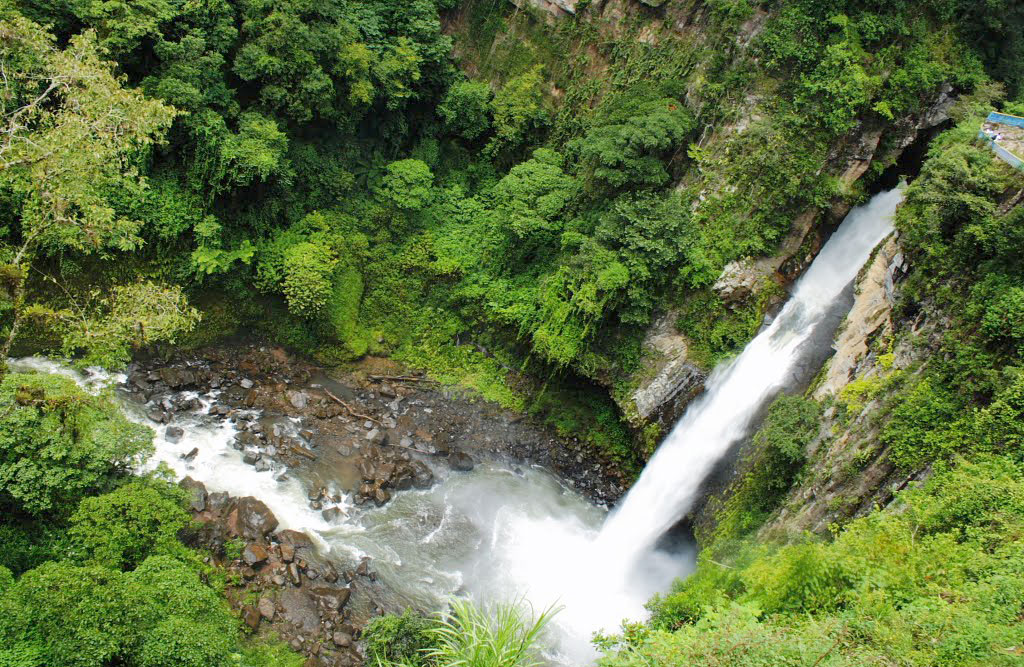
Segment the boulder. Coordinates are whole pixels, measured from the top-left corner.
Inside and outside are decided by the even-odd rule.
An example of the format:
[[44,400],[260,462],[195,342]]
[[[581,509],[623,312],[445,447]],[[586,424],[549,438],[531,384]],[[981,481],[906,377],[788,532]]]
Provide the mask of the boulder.
[[265,596],[260,598],[257,608],[261,616],[268,621],[272,621],[276,612],[274,600],[267,596]]
[[308,395],[306,392],[297,390],[289,390],[285,392],[288,403],[296,409],[300,410],[305,409],[308,403]]
[[196,374],[191,370],[184,368],[179,368],[165,367],[158,371],[159,378],[172,389],[178,389],[196,384]]
[[236,507],[241,525],[242,534],[249,538],[262,538],[276,530],[279,521],[264,503],[253,497],[249,496],[239,500]]
[[466,453],[458,450],[452,450],[448,457],[448,463],[453,470],[465,472],[471,471],[473,469],[474,465],[473,459]]
[[168,426],[165,430],[164,436],[167,441],[172,443],[176,443],[180,441],[184,434],[184,429],[178,426]]
[[185,461],[190,462],[198,455],[199,451],[198,447],[193,447],[190,451],[180,457]]
[[255,607],[247,606],[242,609],[242,616],[243,620],[248,627],[253,630],[258,630],[262,618],[261,613]]
[[315,596],[319,604],[327,611],[340,611],[348,601],[351,594],[350,588],[343,588],[316,587],[310,591],[313,596]]
[[267,561],[268,555],[267,551],[262,545],[250,543],[245,546],[242,553],[242,559],[250,566],[254,566]]
[[337,507],[332,507],[322,511],[321,514],[324,520],[330,523],[334,522],[342,518],[343,512]]
[[320,615],[316,607],[316,603],[304,591],[286,588],[280,592],[278,600],[281,610],[281,617],[301,632],[313,634],[318,631],[320,626]]
[[179,486],[188,492],[188,500],[190,509],[196,512],[203,512],[207,507],[208,494],[204,484],[190,477],[186,477],[179,482]]
[[340,648],[349,648],[352,644],[352,636],[347,633],[338,631],[333,633],[332,639],[335,645]]
[[426,464],[420,461],[412,461],[410,464],[413,472],[413,476],[412,480],[415,487],[421,489],[429,488],[433,482],[433,474]]

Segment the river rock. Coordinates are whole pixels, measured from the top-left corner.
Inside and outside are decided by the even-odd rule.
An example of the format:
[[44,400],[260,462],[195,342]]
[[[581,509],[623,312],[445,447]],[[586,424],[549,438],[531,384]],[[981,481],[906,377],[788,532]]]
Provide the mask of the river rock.
[[191,370],[184,368],[165,367],[158,370],[159,378],[172,389],[179,389],[196,384],[196,374]]
[[241,498],[238,502],[235,510],[238,514],[242,534],[251,539],[264,537],[274,531],[278,525],[278,521],[274,515],[263,502],[251,496]]
[[295,547],[290,544],[281,544],[280,547],[281,558],[283,562],[288,563],[293,562],[295,555]]
[[180,457],[185,461],[190,462],[198,455],[199,451],[198,447],[193,447],[190,451]]
[[448,457],[448,463],[453,470],[465,472],[471,471],[474,467],[473,459],[467,453],[457,450],[453,450]]
[[179,486],[188,492],[189,508],[196,512],[201,512],[205,510],[207,506],[208,494],[204,484],[190,477],[186,477],[179,482]]
[[299,632],[314,633],[320,628],[320,615],[316,607],[315,601],[303,591],[296,589],[286,589],[282,590],[278,599],[281,610],[281,617],[296,628]]
[[250,629],[255,630],[258,628],[262,619],[261,613],[255,607],[247,606],[242,609],[242,617],[244,622]]
[[260,458],[260,452],[250,449],[243,452],[243,462],[249,465],[254,465]]
[[243,560],[249,565],[254,566],[266,561],[268,557],[268,553],[264,547],[258,544],[249,543],[243,550],[242,555]]
[[168,426],[165,430],[164,438],[171,443],[176,443],[180,441],[184,434],[184,429],[178,426]]
[[422,489],[429,488],[433,482],[433,474],[426,464],[420,461],[412,461],[410,465],[413,472],[413,485],[417,488]]
[[347,633],[338,631],[333,633],[332,639],[335,645],[340,648],[346,648],[352,645],[352,636]]
[[378,506],[381,506],[387,503],[391,498],[391,494],[386,490],[378,486],[374,491],[373,497]]
[[387,434],[382,428],[373,428],[365,434],[366,440],[375,445],[384,445],[387,441]]
[[340,611],[348,601],[351,594],[350,588],[340,588],[340,589],[324,587],[319,587],[311,590],[311,594],[316,597],[320,605],[328,611]]
[[342,511],[336,507],[330,507],[332,508],[324,509],[321,513],[323,519],[329,523],[332,523],[340,519],[343,515]]
[[274,600],[267,596],[260,597],[257,607],[262,617],[268,621],[272,621],[276,612]]
[[291,406],[299,410],[305,409],[308,403],[308,395],[306,392],[297,390],[288,390],[286,393],[286,397]]

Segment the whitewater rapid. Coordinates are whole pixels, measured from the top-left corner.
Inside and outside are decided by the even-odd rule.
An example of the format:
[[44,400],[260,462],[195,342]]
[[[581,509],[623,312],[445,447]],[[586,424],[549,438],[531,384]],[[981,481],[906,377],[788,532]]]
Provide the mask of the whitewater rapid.
[[903,197],[901,188],[876,195],[865,205],[852,210],[795,285],[792,295],[777,317],[735,359],[716,368],[707,381],[705,393],[688,408],[646,466],[639,480],[608,518],[595,545],[615,576],[630,577],[660,537],[690,510],[705,479],[731,447],[750,432],[753,420],[766,403],[788,384],[798,366],[802,349],[828,319],[830,308],[856,276],[877,245],[892,232],[892,218]]

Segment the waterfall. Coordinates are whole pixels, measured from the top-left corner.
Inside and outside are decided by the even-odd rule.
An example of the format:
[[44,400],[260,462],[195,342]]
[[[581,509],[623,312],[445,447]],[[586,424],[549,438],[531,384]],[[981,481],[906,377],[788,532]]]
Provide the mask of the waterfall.
[[605,562],[614,564],[624,577],[653,546],[657,540],[690,510],[706,477],[731,446],[747,435],[758,412],[789,381],[797,367],[802,346],[827,322],[830,307],[855,277],[878,243],[891,232],[893,215],[903,196],[900,188],[876,195],[868,204],[852,210],[796,284],[791,297],[777,317],[737,357],[715,369],[707,383],[706,392],[688,408],[646,466],[640,478],[605,523],[596,543]]

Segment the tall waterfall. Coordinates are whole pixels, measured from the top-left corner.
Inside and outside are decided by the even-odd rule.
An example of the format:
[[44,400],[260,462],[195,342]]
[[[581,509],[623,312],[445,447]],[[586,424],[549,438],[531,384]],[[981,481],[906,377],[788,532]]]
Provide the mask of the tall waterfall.
[[716,368],[707,382],[706,394],[691,404],[644,469],[642,476],[607,520],[596,543],[606,563],[613,563],[624,573],[655,545],[656,541],[690,510],[702,483],[730,447],[747,434],[759,409],[787,383],[798,363],[802,346],[826,320],[830,307],[852,281],[877,244],[891,232],[893,213],[904,195],[899,188],[876,195],[868,204],[852,210],[796,285],[792,295],[776,319],[748,345],[737,358]]

